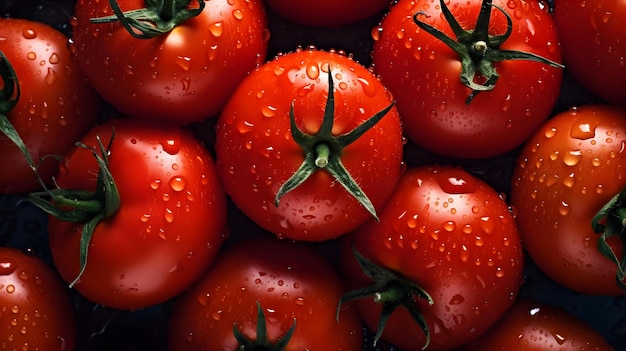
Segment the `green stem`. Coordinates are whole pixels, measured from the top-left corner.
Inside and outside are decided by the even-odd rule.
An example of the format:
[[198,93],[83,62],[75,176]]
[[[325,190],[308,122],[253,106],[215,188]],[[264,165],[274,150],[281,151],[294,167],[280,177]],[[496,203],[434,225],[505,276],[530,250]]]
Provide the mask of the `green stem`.
[[164,21],[169,21],[173,19],[175,15],[176,11],[176,4],[174,0],[162,0],[159,9],[158,13],[160,18]]
[[330,148],[327,144],[322,142],[316,145],[316,154],[315,165],[320,168],[325,168],[328,164],[330,152]]

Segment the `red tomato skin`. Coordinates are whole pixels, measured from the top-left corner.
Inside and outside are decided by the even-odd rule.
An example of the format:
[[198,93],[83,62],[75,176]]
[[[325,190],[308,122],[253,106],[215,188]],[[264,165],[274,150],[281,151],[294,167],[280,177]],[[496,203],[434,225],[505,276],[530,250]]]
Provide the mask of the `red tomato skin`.
[[[335,117],[332,134],[336,136],[347,133],[390,104],[394,99],[371,72],[348,57],[335,52],[307,49],[283,55],[263,65],[244,80],[222,112],[218,121],[216,147],[218,168],[226,190],[238,207],[257,224],[279,236],[296,240],[321,241],[335,238],[349,232],[372,215],[326,171],[318,170],[305,182],[282,197],[278,206],[274,205],[275,196],[279,188],[300,166],[304,160],[304,150],[291,138],[289,112],[293,101],[296,124],[308,134],[316,134],[322,121],[328,92],[328,66],[332,70],[335,89]],[[341,161],[378,210],[387,199],[402,171],[402,136],[400,120],[394,107],[370,130],[343,150]]]
[[626,56],[626,47],[622,44],[626,38],[623,24],[626,19],[626,4],[618,0],[599,1],[565,0],[554,3],[554,18],[560,37],[562,45],[563,59],[568,70],[583,86],[600,98],[609,103],[626,107],[626,90],[623,83],[626,79],[626,67],[624,60]]
[[391,4],[391,0],[370,0],[366,1],[356,0],[345,0],[341,1],[329,0],[301,0],[297,1],[283,0],[264,0],[269,8],[291,21],[307,26],[318,27],[328,27],[335,28],[354,23],[358,21],[363,20],[382,11]]
[[336,309],[340,297],[345,291],[345,286],[335,268],[318,253],[305,243],[281,240],[271,237],[259,237],[236,243],[221,253],[208,273],[183,295],[177,299],[170,322],[168,344],[169,350],[193,350],[197,351],[236,350],[239,345],[235,339],[232,330],[235,323],[248,338],[256,338],[257,316],[256,301],[260,303],[266,317],[268,338],[273,343],[285,334],[296,319],[296,330],[285,351],[308,350],[339,350],[350,351],[363,350],[362,337],[362,326],[355,307],[348,304],[342,308],[338,323],[336,319]]
[[[54,28],[39,22],[14,18],[1,18],[0,23],[0,49],[8,59],[17,76],[20,89],[20,97],[16,106],[6,115],[23,140],[36,164],[46,155],[63,155],[71,149],[76,141],[94,125],[98,116],[99,100],[72,59],[67,48],[67,37]],[[1,134],[0,139],[0,164],[7,165],[0,174],[0,193],[11,194],[23,193],[38,190],[40,186],[24,156],[14,143]],[[50,158],[40,164],[38,171],[44,181],[49,182],[58,169],[58,163]]]
[[[123,113],[137,117],[169,121],[184,125],[217,115],[238,83],[247,73],[265,60],[268,36],[266,15],[262,2],[258,0],[205,0],[206,6],[201,14],[179,25],[168,33],[152,39],[135,39],[119,24],[95,24],[90,22],[91,18],[107,16],[113,14],[108,1],[79,0],[76,5],[71,48],[80,67],[103,98]],[[119,7],[125,11],[144,7],[144,0],[118,0]]]
[[[418,300],[416,304],[423,314],[431,332],[430,350],[451,350],[476,337],[489,328],[512,304],[522,283],[523,255],[521,243],[514,220],[506,204],[492,188],[462,169],[444,166],[410,168],[403,176],[380,214],[380,223],[367,222],[345,238],[341,258],[342,272],[352,288],[371,284],[371,279],[364,275],[353,258],[352,247],[379,266],[389,269],[420,286],[432,296],[434,303],[431,307],[425,300]],[[426,341],[424,334],[405,308],[398,308],[390,317],[382,335],[383,339],[403,350],[421,350]],[[355,301],[366,324],[376,331],[382,307],[370,298]]]
[[[96,134],[106,146],[115,126],[115,138],[110,150],[110,167],[121,198],[121,206],[116,213],[96,226],[89,248],[86,268],[75,288],[81,295],[94,302],[114,308],[134,310],[164,302],[185,290],[209,266],[224,240],[226,221],[226,200],[210,154],[189,132],[175,126],[131,119],[113,119],[91,130],[82,140],[84,144],[96,147]],[[48,225],[51,251],[54,263],[65,280],[71,283],[79,273],[79,242],[82,225],[50,218]],[[65,158],[57,180],[60,188],[91,190],[95,189],[98,167],[94,158],[88,150],[78,147]]]
[[[515,209],[521,235],[529,255],[541,270],[558,283],[575,291],[593,295],[620,295],[626,293],[615,284],[616,266],[599,252],[596,245],[599,234],[594,233],[591,227],[592,218],[608,200],[626,186],[626,159],[624,151],[626,140],[626,112],[615,107],[599,105],[589,105],[570,109],[551,118],[527,143],[521,152],[513,177],[511,192],[511,204]],[[612,239],[614,249],[620,258],[623,245]]]
[[[460,81],[461,65],[458,54],[426,31],[420,30],[411,17],[418,12],[423,12],[422,20],[438,28],[449,36],[455,36],[441,14],[439,0],[400,0],[373,31],[375,41],[372,53],[374,69],[397,99],[397,105],[407,137],[416,143],[438,154],[465,159],[490,157],[502,154],[522,144],[549,116],[559,94],[563,70],[540,63],[521,60],[500,61],[495,67],[500,76],[493,90],[479,93],[468,106],[466,100],[471,91]],[[508,12],[513,22],[512,35],[499,47],[504,50],[516,50],[533,53],[557,62],[561,60],[559,41],[553,21],[547,10],[534,1],[518,0],[494,0],[493,4],[499,6]],[[482,1],[453,0],[446,4],[462,26],[474,27]],[[505,16],[496,10],[492,10],[490,35],[503,34],[506,30]]]
[[16,248],[0,247],[0,348],[8,350],[74,350],[76,342],[76,318],[74,312],[74,307],[68,290],[59,276],[42,260],[38,257],[28,255]]
[[549,351],[553,350],[566,351],[610,351],[614,350],[599,332],[583,321],[578,319],[561,308],[520,298],[513,305],[498,322],[484,334],[459,349],[459,351],[504,351],[508,350],[525,351]]

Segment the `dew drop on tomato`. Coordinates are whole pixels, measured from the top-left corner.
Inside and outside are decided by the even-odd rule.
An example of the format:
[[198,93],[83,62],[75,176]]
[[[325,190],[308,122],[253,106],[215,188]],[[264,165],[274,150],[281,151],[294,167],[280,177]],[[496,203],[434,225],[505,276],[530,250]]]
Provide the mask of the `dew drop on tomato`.
[[6,259],[2,259],[1,261],[0,259],[0,275],[9,275],[13,273],[17,267],[17,266],[14,261]]

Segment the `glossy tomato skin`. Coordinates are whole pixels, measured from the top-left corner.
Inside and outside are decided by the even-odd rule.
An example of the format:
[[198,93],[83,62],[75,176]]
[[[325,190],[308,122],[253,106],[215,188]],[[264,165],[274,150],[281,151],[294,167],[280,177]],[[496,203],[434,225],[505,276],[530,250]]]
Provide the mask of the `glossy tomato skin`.
[[[308,241],[321,241],[338,237],[353,229],[372,215],[325,170],[319,169],[300,186],[282,196],[278,206],[274,205],[276,193],[283,183],[298,169],[305,159],[304,151],[291,136],[289,111],[293,101],[295,122],[307,134],[316,134],[322,122],[328,93],[328,70],[330,66],[334,82],[335,116],[332,131],[333,136],[348,133],[369,118],[392,103],[393,98],[372,73],[348,57],[335,52],[312,49],[304,49],[280,56],[257,69],[244,80],[227,104],[218,120],[216,146],[218,168],[226,190],[236,205],[250,218],[264,228],[282,237]],[[392,108],[376,125],[342,151],[341,162],[363,190],[377,210],[391,193],[402,170],[402,138],[400,120],[396,110]]]
[[267,322],[267,332],[270,343],[274,343],[285,334],[296,320],[295,331],[284,351],[307,350],[341,350],[348,351],[363,350],[362,339],[362,326],[355,307],[348,305],[341,309],[339,322],[336,318],[336,309],[340,297],[345,291],[345,286],[335,268],[308,244],[276,239],[269,236],[253,238],[234,244],[222,252],[208,273],[183,295],[177,299],[170,322],[168,350],[237,350],[239,345],[233,335],[233,324],[247,337],[255,340],[257,328],[257,301],[261,306]]
[[[71,149],[76,141],[94,125],[98,116],[99,100],[72,59],[67,48],[67,37],[57,30],[45,24],[24,19],[2,18],[0,22],[0,49],[5,55],[16,73],[20,89],[20,97],[16,106],[6,115],[25,143],[32,158],[37,163],[47,155],[63,155]],[[0,174],[0,192],[15,194],[38,190],[40,186],[22,153],[3,133],[0,138],[0,163],[7,165]],[[48,183],[58,169],[58,163],[52,158],[48,158],[39,166],[39,175]]]
[[[226,200],[210,153],[187,131],[175,126],[133,119],[113,119],[91,130],[82,140],[85,145],[97,147],[96,135],[107,145],[114,127],[115,135],[109,153],[110,169],[119,192],[121,204],[117,212],[97,225],[89,246],[86,269],[74,289],[91,301],[114,308],[134,310],[164,302],[185,290],[209,266],[224,240],[226,221]],[[71,282],[79,275],[79,244],[82,225],[59,220],[51,217],[48,225],[51,251],[54,263],[65,280]],[[95,190],[98,167],[92,154],[82,147],[77,147],[64,160],[56,182],[63,189]]]
[[[108,16],[113,14],[108,1],[79,0],[76,5],[71,48],[82,70],[102,97],[123,113],[134,116],[173,122],[183,125],[203,120],[217,114],[239,82],[251,70],[265,60],[268,36],[265,10],[260,0],[219,0],[205,1],[206,6],[200,15],[184,22],[165,34],[151,39],[137,39],[132,36],[119,24],[107,24],[90,23],[91,18]],[[123,11],[145,7],[143,0],[117,0],[118,4]]]
[[622,44],[626,39],[623,24],[626,19],[626,5],[622,1],[614,0],[604,1],[562,0],[554,3],[554,18],[559,34],[562,45],[563,59],[568,70],[582,85],[600,98],[609,103],[626,107],[626,93],[623,83],[626,79],[626,66],[623,61],[626,56],[626,47]]
[[[422,313],[430,329],[431,339],[428,350],[451,350],[482,334],[511,306],[521,285],[523,262],[522,246],[514,219],[503,199],[488,185],[460,168],[446,166],[412,167],[404,174],[394,192],[380,213],[380,223],[367,222],[345,238],[341,257],[342,271],[352,288],[359,288],[371,284],[371,279],[364,275],[351,252],[352,247],[368,259],[423,288],[434,300],[430,306],[426,300],[416,300],[416,305]],[[424,334],[405,308],[397,308],[390,317],[382,335],[383,339],[403,350],[421,350],[426,341]],[[382,307],[371,298],[356,300],[363,320],[371,329],[376,330]]]
[[76,318],[74,312],[74,308],[69,291],[59,276],[39,257],[28,255],[16,248],[0,247],[0,348],[10,350],[74,350],[76,343]]
[[[513,177],[511,192],[511,203],[515,209],[521,235],[530,256],[540,269],[558,283],[575,291],[595,295],[616,295],[625,293],[615,283],[616,266],[599,252],[596,244],[599,237],[592,229],[591,220],[604,204],[626,186],[626,159],[624,151],[626,132],[626,111],[606,105],[588,105],[570,109],[551,118],[527,143],[521,152]],[[622,246],[616,239],[614,245],[617,255],[621,258]]]
[[459,351],[503,351],[507,350],[526,351],[547,351],[551,350],[574,351],[592,350],[597,351],[610,351],[614,350],[601,334],[590,325],[575,317],[559,307],[524,299],[519,299],[513,305],[498,322],[484,334],[459,349]]
[[[522,144],[548,117],[558,98],[563,70],[540,63],[521,60],[500,61],[495,67],[500,76],[493,90],[477,94],[469,105],[465,102],[472,91],[460,81],[461,65],[458,55],[444,43],[425,31],[418,28],[413,19],[414,13],[423,12],[421,19],[450,36],[455,37],[441,12],[439,0],[401,0],[396,4],[372,33],[375,40],[372,56],[375,71],[397,99],[397,107],[402,118],[405,132],[409,139],[437,154],[465,159],[490,157],[502,154]],[[541,6],[539,2],[522,0],[494,0],[493,4],[501,7],[511,16],[513,27],[510,37],[501,45],[500,49],[530,52],[557,62],[561,61],[559,41],[553,21],[546,7]],[[446,4],[460,24],[466,29],[474,28],[482,1],[452,0]],[[494,35],[506,33],[506,20],[503,14],[494,9],[491,16],[490,34]]]
[[298,1],[280,0],[264,0],[268,7],[289,20],[303,25],[315,27],[329,27],[334,28],[351,24],[358,21],[363,20],[382,11],[391,4],[391,0],[371,0],[367,1],[355,0],[345,0],[341,1],[327,0],[302,0]]

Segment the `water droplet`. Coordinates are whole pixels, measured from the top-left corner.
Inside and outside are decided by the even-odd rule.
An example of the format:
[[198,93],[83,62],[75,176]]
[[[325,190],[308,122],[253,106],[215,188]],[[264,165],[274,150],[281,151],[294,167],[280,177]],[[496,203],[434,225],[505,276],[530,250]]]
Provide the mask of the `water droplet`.
[[562,335],[555,331],[552,331],[552,335],[557,343],[560,345],[562,345],[565,343],[566,339],[566,337]]
[[23,28],[22,34],[25,39],[33,39],[37,37],[37,32],[33,29],[29,28],[25,28],[24,30]]
[[261,108],[261,113],[266,117],[271,117],[275,116],[277,109],[277,108],[271,105],[268,105]]
[[50,56],[48,61],[52,64],[56,64],[60,62],[60,56],[56,53],[52,53]]
[[544,136],[548,139],[549,139],[555,136],[557,132],[557,129],[553,127],[544,131]]
[[512,101],[511,100],[511,96],[510,94],[506,94],[508,95],[502,101],[500,106],[501,110],[501,111],[506,112],[511,108]]
[[244,17],[244,12],[240,9],[236,9],[232,11],[232,13],[233,17],[238,20],[242,20]]
[[582,156],[582,152],[579,150],[571,150],[568,152],[564,153],[563,158],[564,163],[568,166],[574,166],[580,162]]
[[577,139],[584,140],[592,138],[595,136],[595,132],[596,126],[589,123],[575,123],[571,128],[570,132],[570,136]]
[[169,185],[171,189],[177,192],[183,191],[185,189],[186,185],[186,180],[184,177],[180,176],[174,176],[176,177],[172,177],[169,181]]
[[6,259],[2,259],[2,261],[0,261],[0,275],[9,275],[13,273],[17,267],[16,263],[14,261]]
[[444,222],[443,225],[444,230],[451,232],[455,230],[456,228],[456,223],[453,221],[446,221],[448,222]]
[[460,250],[459,252],[461,261],[463,262],[467,262],[469,260],[470,254],[468,248],[464,245],[462,245]]
[[302,297],[298,297],[294,299],[294,303],[300,306],[304,305],[305,303],[305,299]]
[[35,60],[37,56],[35,52],[28,52],[26,55],[27,59],[31,60]]
[[188,71],[192,69],[193,63],[191,58],[186,56],[177,56],[176,63],[177,65],[185,71]]
[[381,26],[374,26],[376,27],[372,28],[371,33],[370,33],[373,40],[376,41],[380,40],[381,37],[383,33],[383,27]]
[[316,80],[319,76],[320,72],[319,67],[317,64],[308,64],[305,69],[306,73],[309,78],[309,79]]
[[51,68],[48,68],[47,73],[44,79],[44,80],[47,84],[51,85],[57,81],[58,77],[57,73]]
[[558,212],[563,216],[567,216],[571,211],[571,209],[568,203],[564,201],[561,201],[558,207]]
[[10,284],[6,286],[6,292],[9,293],[13,293],[15,290],[15,286],[11,284]]
[[223,26],[224,22],[223,21],[219,21],[209,25],[209,31],[214,37],[218,38],[222,36],[223,34]]
[[504,276],[504,270],[500,267],[499,266],[496,270],[496,277],[500,278]]
[[448,303],[450,305],[458,305],[464,302],[465,300],[465,299],[462,295],[458,294],[453,295]]
[[164,151],[171,155],[177,155],[180,150],[180,144],[178,140],[174,138],[167,138],[163,140],[160,143]]
[[165,220],[169,223],[172,223],[174,220],[174,215],[172,210],[168,208],[165,208],[164,212],[164,216]]

